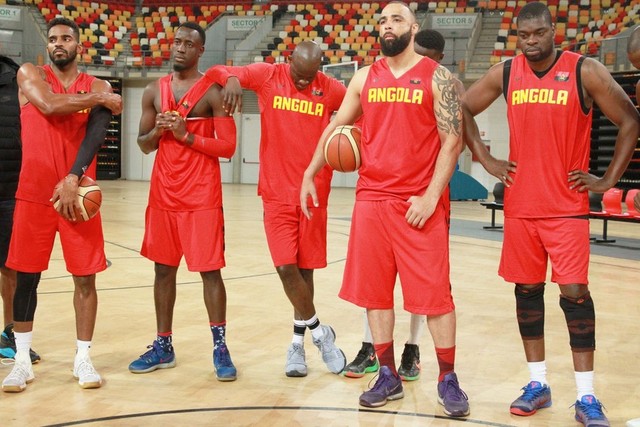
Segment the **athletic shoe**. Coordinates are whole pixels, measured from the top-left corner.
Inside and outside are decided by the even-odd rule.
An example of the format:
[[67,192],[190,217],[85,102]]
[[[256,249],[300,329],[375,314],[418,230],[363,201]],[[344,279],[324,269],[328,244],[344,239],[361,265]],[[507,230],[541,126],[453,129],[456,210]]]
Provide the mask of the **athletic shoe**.
[[291,343],[288,349],[287,354],[287,358],[285,368],[285,373],[287,377],[303,377],[307,376],[307,367],[305,359],[305,351],[303,346],[299,344],[295,343]]
[[524,416],[529,416],[535,414],[538,409],[550,407],[552,403],[550,387],[535,381],[532,381],[522,388],[523,394],[510,405],[510,412],[515,415]]
[[405,381],[413,381],[419,378],[421,369],[420,362],[420,354],[418,345],[410,344],[405,344],[401,359],[401,364],[398,370],[398,373],[401,379]]
[[74,362],[74,367],[73,374],[74,378],[78,379],[78,382],[81,388],[86,389],[98,388],[102,386],[102,381],[101,377],[95,369],[88,354],[82,356],[76,355]]
[[323,360],[330,372],[338,374],[343,370],[346,365],[346,358],[342,350],[335,346],[335,338],[336,338],[334,330],[329,326],[325,325],[321,325],[323,332],[323,336],[319,340],[313,339],[313,342],[320,351],[322,355]]
[[462,417],[466,416],[470,413],[467,395],[460,388],[456,374],[452,372],[446,375],[443,380],[438,383],[438,402],[443,405],[445,414],[452,417]]
[[603,407],[600,401],[598,401],[594,395],[585,395],[580,400],[575,402],[575,419],[586,427],[607,427],[611,425],[603,412]]
[[147,347],[149,350],[129,365],[129,371],[133,373],[147,373],[159,369],[172,368],[176,366],[176,360],[175,353],[172,346],[165,350],[154,340],[153,344]]
[[24,361],[20,356],[16,359],[12,369],[8,376],[2,381],[2,390],[5,392],[21,392],[25,389],[27,384],[33,381],[35,377],[32,369],[32,365],[25,355]]
[[379,407],[385,405],[387,401],[400,399],[404,397],[403,388],[401,379],[392,373],[391,369],[387,366],[382,366],[381,368],[375,384],[369,391],[365,391],[360,397],[359,401],[360,405],[367,407]]
[[379,365],[373,344],[365,342],[363,342],[362,346],[354,360],[345,367],[342,373],[343,376],[354,378],[361,378],[367,373],[373,373],[379,371]]
[[213,362],[216,374],[217,379],[220,381],[232,381],[236,380],[237,376],[237,371],[232,361],[227,347],[225,344],[222,344],[218,346],[218,348],[214,349],[213,356]]
[[[8,324],[0,335],[0,357],[11,359],[15,358],[16,351],[15,336],[13,330],[13,324]],[[38,363],[42,358],[34,351],[30,348],[30,356],[32,364]]]

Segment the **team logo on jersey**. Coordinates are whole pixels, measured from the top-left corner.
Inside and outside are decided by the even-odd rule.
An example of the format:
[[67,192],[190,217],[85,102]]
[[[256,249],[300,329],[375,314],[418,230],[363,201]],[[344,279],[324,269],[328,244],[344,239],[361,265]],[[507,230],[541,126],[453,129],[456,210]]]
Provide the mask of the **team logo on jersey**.
[[322,89],[318,89],[314,88],[311,92],[313,96],[323,96],[323,92]]
[[399,103],[422,104],[424,96],[424,91],[419,88],[391,87],[384,87],[382,88],[369,88],[367,95],[367,101],[371,103]]
[[323,116],[324,112],[324,104],[301,99],[278,96],[274,96],[272,106],[275,110],[284,110],[314,116]]
[[554,78],[556,81],[565,82],[569,80],[569,77],[570,73],[565,71],[557,71]]
[[411,79],[410,80],[410,84],[418,85],[421,84],[421,79],[415,78]]
[[546,104],[567,105],[569,94],[568,90],[558,90],[543,88],[533,88],[529,89],[518,89],[513,91],[511,95],[511,105],[532,104]]

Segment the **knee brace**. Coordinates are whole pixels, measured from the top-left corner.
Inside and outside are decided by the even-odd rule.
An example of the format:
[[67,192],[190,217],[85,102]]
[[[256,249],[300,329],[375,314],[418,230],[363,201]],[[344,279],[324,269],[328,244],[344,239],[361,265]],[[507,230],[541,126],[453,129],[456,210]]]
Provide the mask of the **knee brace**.
[[545,283],[539,285],[531,288],[526,288],[519,285],[515,286],[516,307],[518,324],[521,336],[523,340],[530,340],[539,339],[544,336],[544,322],[545,312],[544,297]]
[[569,333],[571,350],[577,352],[585,352],[595,350],[595,312],[594,305],[589,292],[577,298],[572,298],[562,295],[560,297],[560,306],[564,312]]
[[14,299],[13,316],[15,321],[24,322],[31,322],[34,320],[34,316],[37,304],[37,287],[42,273],[27,273],[17,272],[17,285]]

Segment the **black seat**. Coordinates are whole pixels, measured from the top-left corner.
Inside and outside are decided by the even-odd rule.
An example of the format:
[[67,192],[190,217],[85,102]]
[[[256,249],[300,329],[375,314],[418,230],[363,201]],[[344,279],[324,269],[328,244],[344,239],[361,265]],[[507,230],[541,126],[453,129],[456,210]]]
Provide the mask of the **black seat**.
[[493,188],[494,202],[500,204],[504,204],[504,191],[505,187],[503,183],[501,182],[497,182]]

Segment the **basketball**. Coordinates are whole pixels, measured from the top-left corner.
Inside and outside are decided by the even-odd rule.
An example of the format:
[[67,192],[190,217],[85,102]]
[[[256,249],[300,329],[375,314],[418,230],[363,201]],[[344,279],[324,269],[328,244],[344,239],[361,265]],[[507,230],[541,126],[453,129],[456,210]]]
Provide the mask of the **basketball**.
[[[95,216],[98,212],[101,206],[102,198],[102,194],[101,190],[95,181],[91,178],[85,175],[80,178],[78,185],[78,191],[77,195],[80,208],[76,210],[76,222],[82,222],[87,221]],[[54,208],[57,208],[59,204],[59,200],[54,203]]]
[[361,131],[358,127],[349,125],[343,125],[336,128],[327,139],[324,146],[324,153],[325,159],[329,166],[335,170],[342,172],[352,172],[358,169],[361,164],[360,149]]

